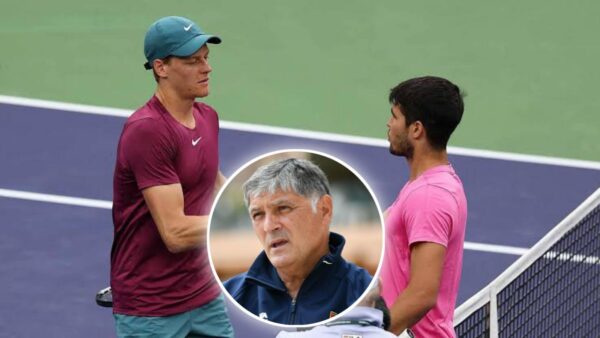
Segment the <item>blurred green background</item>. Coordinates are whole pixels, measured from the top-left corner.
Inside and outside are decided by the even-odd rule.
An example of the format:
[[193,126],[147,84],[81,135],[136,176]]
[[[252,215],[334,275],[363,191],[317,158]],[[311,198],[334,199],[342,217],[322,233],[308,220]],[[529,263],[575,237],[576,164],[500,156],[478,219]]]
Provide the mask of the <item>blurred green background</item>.
[[0,94],[133,109],[145,102],[153,92],[154,82],[150,73],[143,70],[143,36],[148,26],[160,16],[183,15],[195,20],[207,31],[222,36],[224,43],[211,49],[212,95],[206,100],[219,111],[221,119],[373,137],[384,138],[389,111],[387,91],[401,80],[420,75],[432,74],[450,78],[467,92],[465,117],[450,143],[455,146],[600,161],[600,98],[596,93],[600,76],[600,46],[598,42],[600,2],[520,1],[488,2],[470,0],[457,2],[377,0],[283,1],[269,0],[241,1],[192,0],[178,1],[125,0],[87,1],[61,0],[50,1],[3,0],[0,15]]

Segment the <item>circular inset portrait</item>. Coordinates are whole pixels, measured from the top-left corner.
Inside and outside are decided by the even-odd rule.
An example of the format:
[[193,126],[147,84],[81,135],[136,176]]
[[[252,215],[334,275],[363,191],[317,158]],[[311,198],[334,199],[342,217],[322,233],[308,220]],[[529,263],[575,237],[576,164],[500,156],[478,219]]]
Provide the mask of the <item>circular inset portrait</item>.
[[334,157],[322,153],[303,150],[287,150],[264,155],[251,161],[237,171],[221,191],[213,208],[208,235],[208,246],[212,268],[225,293],[246,312],[262,320],[278,324],[298,326],[316,324],[335,317],[359,301],[372,283],[381,261],[383,246],[383,232],[381,212],[375,197],[365,181],[350,167]]

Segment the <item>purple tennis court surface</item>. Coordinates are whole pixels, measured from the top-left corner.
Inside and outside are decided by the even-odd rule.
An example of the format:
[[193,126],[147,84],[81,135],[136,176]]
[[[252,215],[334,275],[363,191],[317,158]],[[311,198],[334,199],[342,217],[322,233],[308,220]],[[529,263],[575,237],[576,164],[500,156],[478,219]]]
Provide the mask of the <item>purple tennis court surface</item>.
[[[109,284],[108,269],[112,231],[111,210],[0,197],[0,210],[3,234],[0,238],[0,286],[3,292],[0,304],[0,337],[108,337],[115,335],[110,310],[96,307],[93,297],[96,291]],[[109,201],[112,197],[112,175],[116,145],[124,120],[122,118],[4,104],[0,104],[0,189],[5,189],[88,198]],[[451,155],[451,161],[464,182],[469,202],[469,216],[466,240],[470,242],[529,248],[596,189],[600,186],[600,170]],[[369,182],[384,209],[392,202],[407,176],[407,169],[403,159],[390,156],[385,147],[362,145],[226,129],[221,129],[220,149],[222,170],[227,175],[252,158],[266,152],[288,148],[312,149],[331,154],[351,165]],[[459,298],[459,304],[478,291],[519,257],[513,254],[465,250],[463,274]],[[274,337],[279,330],[247,318],[230,305],[230,312],[237,332],[244,332],[244,336]],[[385,116],[381,116],[383,136],[385,132]]]

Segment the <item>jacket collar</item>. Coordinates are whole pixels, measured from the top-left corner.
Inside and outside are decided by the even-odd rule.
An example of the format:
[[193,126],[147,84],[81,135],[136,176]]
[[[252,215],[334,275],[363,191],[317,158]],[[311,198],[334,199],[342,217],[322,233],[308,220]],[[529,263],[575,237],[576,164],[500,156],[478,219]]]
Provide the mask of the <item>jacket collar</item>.
[[[263,249],[251,266],[246,275],[246,280],[256,283],[268,288],[275,289],[282,292],[288,292],[283,282],[278,275],[276,270],[267,257]],[[329,266],[329,270],[336,269],[343,260],[341,256],[345,241],[344,237],[334,232],[330,232],[329,237],[329,253],[321,257],[319,262],[303,283],[304,285],[313,275],[318,274],[322,267]]]

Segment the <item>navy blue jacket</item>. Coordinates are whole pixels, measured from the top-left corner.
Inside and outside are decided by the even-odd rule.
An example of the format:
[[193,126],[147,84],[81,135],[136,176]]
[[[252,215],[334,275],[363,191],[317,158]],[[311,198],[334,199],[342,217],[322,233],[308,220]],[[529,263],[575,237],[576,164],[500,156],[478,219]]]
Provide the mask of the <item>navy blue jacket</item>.
[[291,297],[263,250],[247,272],[236,276],[224,282],[224,286],[235,300],[246,309],[264,319],[281,324],[310,324],[325,320],[343,311],[355,302],[367,288],[372,278],[366,270],[344,260],[341,255],[345,240],[341,235],[331,232],[329,239],[330,253],[322,257],[319,262],[302,284],[294,301]]

